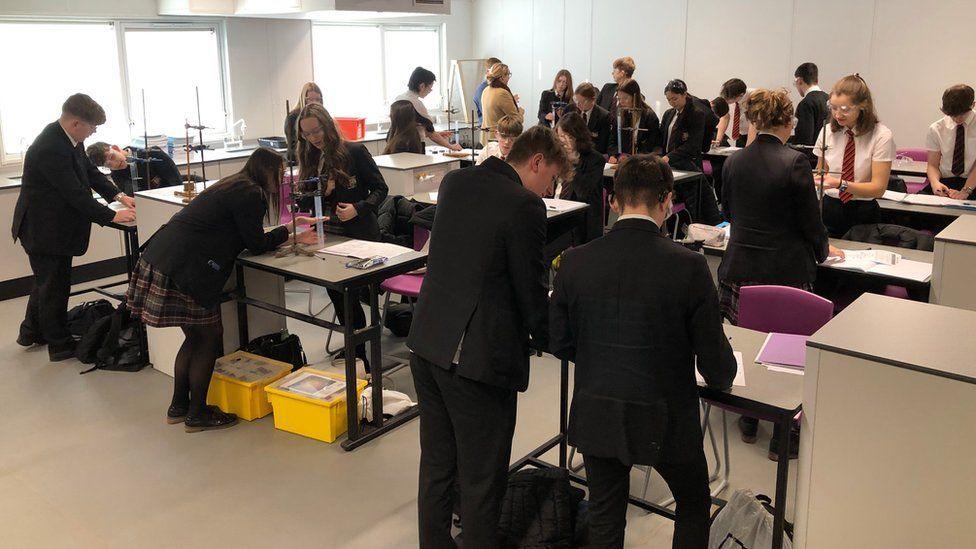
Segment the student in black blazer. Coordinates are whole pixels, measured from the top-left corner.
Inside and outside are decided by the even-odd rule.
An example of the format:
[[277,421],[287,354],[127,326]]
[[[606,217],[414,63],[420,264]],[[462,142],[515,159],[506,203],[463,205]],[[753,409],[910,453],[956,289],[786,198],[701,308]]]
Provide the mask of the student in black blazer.
[[[610,139],[608,148],[609,162],[614,163],[619,161],[621,155],[652,153],[660,153],[661,145],[660,125],[657,115],[645,101],[638,84],[634,79],[628,79],[621,83],[617,91],[618,101],[617,109],[624,109],[620,121],[620,143],[618,143],[618,117],[616,109],[610,113],[611,121]],[[639,128],[636,139],[636,146],[632,146],[633,132],[631,128]]]
[[[829,245],[827,231],[823,224],[809,163],[804,154],[785,146],[793,124],[793,106],[786,91],[755,90],[748,102],[746,114],[759,133],[753,143],[730,157],[725,163],[723,194],[724,212],[731,224],[731,237],[719,268],[720,302],[723,314],[733,324],[738,324],[738,302],[740,289],[744,286],[766,284],[790,286],[812,291],[818,264],[831,255],[843,255]],[[758,421],[744,416],[739,422],[744,442],[755,442]],[[775,436],[770,442],[770,454],[775,456],[778,440]]]
[[[174,364],[174,393],[167,415],[167,422],[173,424],[184,422],[186,432],[191,432],[228,427],[236,423],[237,417],[205,404],[215,360],[219,357],[222,344],[222,328],[219,309],[222,291],[234,268],[236,258],[245,248],[256,254],[265,253],[290,240],[290,224],[265,232],[263,223],[269,212],[277,212],[280,183],[283,177],[284,159],[272,150],[260,147],[250,157],[241,172],[222,179],[202,192],[150,238],[130,281],[127,302],[133,314],[150,327],[181,327],[185,337]],[[299,243],[312,244],[318,240],[314,230],[298,234]],[[297,216],[296,223],[306,224],[317,220]]]
[[407,346],[412,350],[411,367],[420,409],[420,485],[418,501],[421,549],[455,546],[450,534],[454,491],[457,484],[465,547],[499,547],[498,528],[501,502],[505,494],[516,413],[517,392],[528,388],[530,339],[537,348],[545,348],[547,339],[547,266],[542,259],[546,235],[546,208],[540,197],[552,191],[552,181],[569,169],[564,151],[550,128],[534,126],[516,140],[505,162],[492,156],[480,165],[448,173],[442,182],[430,241],[427,272],[416,307]]
[[597,98],[597,104],[609,112],[613,112],[617,104],[617,97],[616,93],[619,85],[625,80],[632,79],[636,68],[635,62],[632,57],[626,56],[614,60],[612,67],[613,67],[611,75],[614,81],[606,84],[602,87]]
[[669,81],[665,88],[665,96],[671,108],[662,116],[661,128],[663,159],[674,169],[689,171],[702,171],[702,146],[704,138],[705,116],[693,97],[689,95],[686,84],[681,80]]
[[[85,151],[94,165],[110,169],[113,182],[124,192],[130,195],[138,191],[178,185],[182,184],[182,178],[174,161],[167,153],[157,147],[150,148],[147,156],[146,150],[134,147],[123,148],[103,142],[98,142],[89,146]],[[137,180],[133,182],[133,171],[130,165],[134,166]]]
[[[795,72],[795,86],[802,98],[795,109],[796,124],[793,135],[788,141],[792,144],[810,146],[815,146],[817,138],[827,119],[829,95],[818,86],[818,66],[813,63],[807,62],[800,65]],[[816,165],[817,159],[810,148],[804,151],[812,165]]]
[[589,131],[580,114],[574,111],[562,117],[557,125],[556,132],[573,166],[571,179],[560,182],[554,195],[561,199],[583,202],[589,206],[586,217],[586,230],[581,232],[577,225],[566,236],[572,240],[566,244],[575,246],[583,244],[603,235],[603,174],[605,163],[603,156],[594,150]]
[[609,145],[611,125],[610,113],[596,102],[597,90],[590,82],[584,82],[575,89],[574,100],[576,107],[582,116],[590,131],[594,149],[602,155],[606,155]]
[[[554,127],[566,106],[572,105],[573,87],[572,75],[567,69],[561,69],[556,75],[551,89],[543,91],[540,99],[538,115],[539,124],[550,128]],[[565,105],[558,107],[554,114],[553,107],[554,103],[564,103]]]
[[60,361],[74,356],[74,343],[67,328],[67,306],[69,294],[72,256],[81,256],[87,251],[92,223],[129,222],[136,220],[134,210],[114,211],[93,198],[92,191],[97,192],[106,202],[119,201],[129,208],[135,208],[134,200],[123,193],[94,166],[85,154],[83,142],[106,120],[104,110],[86,94],[74,94],[64,102],[60,119],[46,126],[27,150],[24,162],[21,189],[14,211],[11,233],[14,240],[19,238],[28,256],[34,279],[24,320],[20,327],[17,343],[25,347],[37,344],[47,344],[50,361]]
[[589,489],[589,534],[592,547],[623,547],[631,466],[635,464],[655,466],[675,496],[677,517],[672,545],[677,548],[705,548],[708,540],[710,498],[699,414],[699,397],[694,373],[696,364],[709,387],[721,392],[730,388],[737,368],[732,350],[723,332],[715,289],[704,257],[670,241],[660,230],[670,208],[673,184],[671,169],[659,158],[647,154],[627,158],[616,171],[613,207],[621,216],[606,236],[565,253],[556,277],[550,310],[550,350],[558,357],[575,362],[575,379],[567,439],[584,457]]
[[287,116],[284,125],[284,130],[288,149],[287,158],[293,162],[297,160],[296,153],[298,141],[298,132],[297,123],[298,117],[302,109],[307,105],[313,103],[323,105],[323,95],[320,87],[315,82],[306,82],[303,86],[301,90],[298,102]]
[[[338,131],[334,120],[325,108],[317,104],[308,104],[299,115],[299,126],[300,132],[297,152],[302,182],[318,177],[323,194],[324,210],[336,231],[355,239],[380,241],[380,232],[376,212],[388,195],[388,187],[367,149],[362,144],[345,141]],[[346,321],[342,292],[329,289],[328,293],[337,313],[339,322],[344,325]],[[353,308],[352,326],[357,329],[365,327],[365,314],[358,300]],[[369,366],[364,343],[356,347],[356,358],[363,360],[368,372]],[[317,185],[309,183],[308,187],[313,190]]]

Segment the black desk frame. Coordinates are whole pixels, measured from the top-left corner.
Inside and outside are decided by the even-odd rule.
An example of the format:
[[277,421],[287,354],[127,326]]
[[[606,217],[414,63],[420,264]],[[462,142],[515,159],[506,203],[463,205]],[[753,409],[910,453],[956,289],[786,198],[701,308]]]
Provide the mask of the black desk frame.
[[[373,270],[364,271],[362,275],[337,283],[333,283],[270,266],[251,262],[246,259],[238,258],[236,268],[236,289],[234,297],[237,301],[239,338],[242,346],[249,341],[247,314],[247,306],[251,306],[321,327],[341,332],[344,336],[344,346],[348,432],[346,440],[340,444],[344,450],[351,451],[407,422],[419,415],[419,406],[414,406],[388,420],[384,420],[382,399],[383,379],[381,374],[382,358],[380,343],[383,328],[379,308],[379,285],[388,278],[420,268],[426,264],[426,256],[389,266],[382,266]],[[342,306],[347,320],[353,318],[353,307],[361,307],[358,297],[360,288],[368,288],[369,294],[370,320],[367,326],[359,330],[354,330],[348,321],[344,326],[274,304],[247,297],[244,273],[244,268],[249,268],[339,291],[343,294]],[[356,376],[355,347],[362,343],[370,343],[370,361],[374,369],[371,376],[373,421],[360,425],[357,389]]]
[[[570,480],[581,485],[587,485],[587,479],[567,469],[568,442],[567,437],[569,398],[568,390],[569,376],[569,362],[561,359],[559,395],[560,404],[558,434],[547,441],[511,465],[510,472],[518,471],[529,464],[539,468],[561,468],[568,470]],[[771,421],[776,425],[780,433],[789,433],[794,417],[800,412],[800,408],[789,410],[742,398],[731,393],[727,393],[699,386],[699,396],[711,403],[747,411],[751,416]],[[772,545],[774,549],[781,549],[783,543],[789,467],[789,444],[780,444],[778,449],[775,494],[773,502],[775,508]],[[675,512],[670,509],[631,495],[628,500],[629,504],[658,515],[674,520]],[[554,465],[541,459],[543,455],[558,446],[558,465]],[[725,501],[714,497],[713,502],[719,505],[725,505]]]

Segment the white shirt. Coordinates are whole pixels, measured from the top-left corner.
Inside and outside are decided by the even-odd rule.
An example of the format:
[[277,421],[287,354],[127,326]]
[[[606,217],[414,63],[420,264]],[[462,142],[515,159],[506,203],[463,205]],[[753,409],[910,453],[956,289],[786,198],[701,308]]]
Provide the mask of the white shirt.
[[65,126],[61,125],[62,129],[67,137],[68,137],[72,145],[72,148],[76,148],[78,144],[78,143],[67,131],[64,127]]
[[628,219],[639,219],[649,221],[653,223],[658,226],[657,222],[649,216],[644,215],[640,214],[625,214],[618,217],[617,222]]
[[[854,136],[855,146],[854,182],[870,182],[872,178],[872,162],[890,162],[895,158],[896,152],[891,130],[879,122],[871,132]],[[818,146],[814,148],[814,154],[819,157],[822,153],[819,146],[826,131],[826,160],[827,166],[831,172],[841,172],[843,168],[843,160],[844,152],[848,139],[845,127],[835,132],[831,130],[831,125],[828,121],[817,139]],[[874,198],[855,197],[854,199],[869,201]]]
[[486,146],[481,149],[476,159],[476,165],[479,165],[492,156],[502,159],[502,155],[497,141],[490,141]]
[[[952,173],[952,164],[955,147],[955,140],[957,124],[948,115],[930,125],[926,139],[926,147],[928,151],[941,152],[940,170],[941,176],[947,178],[956,176]],[[976,112],[971,111],[963,123],[965,134],[964,170],[960,177],[968,177],[976,161]]]
[[807,91],[805,95],[815,91],[824,91],[817,85],[812,85]]
[[675,114],[670,123],[668,127],[667,132],[664,136],[664,149],[666,155],[668,150],[671,145],[670,141],[675,124],[682,111],[677,111],[676,109]]
[[729,107],[729,111],[728,115],[729,119],[725,134],[731,142],[733,132],[735,109],[738,104],[740,118],[739,129],[740,137],[748,135],[749,122],[746,116],[746,106],[749,98],[755,90],[748,87],[746,92],[738,102],[727,102]]

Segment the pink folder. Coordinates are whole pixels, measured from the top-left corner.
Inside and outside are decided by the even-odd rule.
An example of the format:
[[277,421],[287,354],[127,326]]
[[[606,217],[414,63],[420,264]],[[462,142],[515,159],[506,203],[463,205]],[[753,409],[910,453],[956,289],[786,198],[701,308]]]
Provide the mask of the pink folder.
[[757,358],[758,363],[799,368],[805,368],[805,349],[808,336],[776,333],[770,333]]

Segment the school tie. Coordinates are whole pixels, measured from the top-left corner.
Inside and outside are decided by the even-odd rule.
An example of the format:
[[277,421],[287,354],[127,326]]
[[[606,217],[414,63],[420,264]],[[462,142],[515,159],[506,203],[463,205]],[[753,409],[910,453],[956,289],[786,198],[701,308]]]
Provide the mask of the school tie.
[[733,104],[734,112],[733,116],[732,139],[734,140],[738,140],[740,136],[740,115],[738,102]]
[[[842,168],[842,174],[841,178],[849,183],[854,181],[854,169],[856,148],[854,134],[849,128],[846,132],[847,138],[847,142],[845,146]],[[841,202],[847,203],[853,198],[853,194],[843,191],[840,195]]]
[[965,129],[963,124],[958,124],[956,130],[954,150],[951,170],[953,175],[958,177],[962,176],[964,169],[965,145]]

